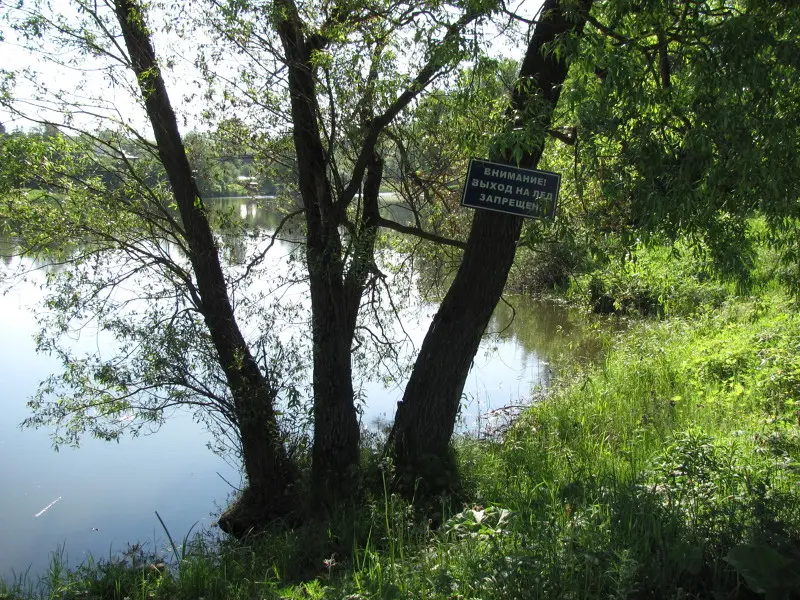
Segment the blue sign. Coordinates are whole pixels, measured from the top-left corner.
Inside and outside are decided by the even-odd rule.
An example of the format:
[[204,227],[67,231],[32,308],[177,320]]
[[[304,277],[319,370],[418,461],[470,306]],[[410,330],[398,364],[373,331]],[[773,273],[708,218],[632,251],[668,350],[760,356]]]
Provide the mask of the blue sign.
[[520,168],[473,158],[470,162],[461,205],[473,208],[496,211],[528,218],[544,218],[553,219],[555,215],[561,176],[555,173]]

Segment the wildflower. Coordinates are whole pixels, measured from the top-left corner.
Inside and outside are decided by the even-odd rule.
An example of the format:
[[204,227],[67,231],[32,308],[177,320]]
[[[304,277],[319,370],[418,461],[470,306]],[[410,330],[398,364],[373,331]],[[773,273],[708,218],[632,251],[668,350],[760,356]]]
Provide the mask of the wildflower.
[[335,559],[336,554],[335,553],[331,555],[331,557],[323,560],[323,564],[330,574],[330,572],[338,563]]

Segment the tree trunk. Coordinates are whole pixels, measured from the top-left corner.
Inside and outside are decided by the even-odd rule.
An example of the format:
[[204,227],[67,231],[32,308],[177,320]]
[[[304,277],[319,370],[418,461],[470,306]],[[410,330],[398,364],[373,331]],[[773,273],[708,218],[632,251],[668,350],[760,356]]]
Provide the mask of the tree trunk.
[[289,0],[280,3],[281,17],[277,27],[286,56],[293,126],[293,138],[297,156],[300,194],[304,204],[307,230],[307,265],[309,270],[312,317],[314,416],[314,437],[312,453],[312,492],[315,502],[324,506],[330,506],[354,493],[359,456],[360,433],[352,383],[351,346],[353,339],[349,297],[346,291],[341,237],[338,229],[340,220],[328,177],[326,160],[317,118],[316,93],[312,58],[313,44],[306,39],[295,4]]
[[[311,285],[313,360],[314,420],[314,436],[312,452],[312,492],[315,503],[324,506],[331,506],[351,496],[355,489],[359,452],[360,431],[355,407],[352,380],[351,348],[352,340],[347,323],[347,310],[341,276],[333,275],[323,267],[309,264]],[[314,259],[309,248],[309,263]]]
[[[459,270],[427,333],[397,412],[389,443],[402,487],[410,493],[421,480],[426,491],[435,491],[447,486],[448,450],[466,378],[482,337],[505,285],[522,227],[521,217],[477,209]],[[535,123],[524,116],[509,123],[509,127],[525,126],[539,132],[530,150],[523,155],[519,166],[535,169],[542,154],[545,138],[568,68],[563,51],[557,55],[543,46],[563,35],[581,35],[592,0],[580,0],[580,14],[566,15],[561,0],[545,0],[540,18],[526,52],[512,99],[513,113],[524,115],[529,107],[534,106]],[[510,162],[502,149],[497,149],[490,158],[495,161]]]
[[132,0],[115,0],[116,13],[154,132],[161,161],[166,171],[182,221],[191,264],[195,275],[199,309],[204,318],[231,391],[249,485],[246,498],[253,501],[247,509],[220,520],[220,525],[236,533],[243,533],[251,527],[257,527],[272,519],[285,516],[297,507],[294,496],[295,471],[288,458],[280,436],[274,408],[275,392],[259,369],[240,331],[228,296],[226,283],[206,211],[195,183],[173,111],[144,20],[141,6]]
[[314,355],[314,407],[315,429],[312,460],[312,489],[316,502],[325,506],[332,506],[338,502],[350,498],[356,489],[360,433],[354,402],[352,379],[352,348],[359,309],[368,274],[372,268],[374,247],[378,226],[378,199],[383,163],[376,153],[371,159],[367,171],[364,189],[364,209],[360,230],[352,235],[353,257],[346,275],[342,278],[340,266],[327,265],[335,276],[321,268],[312,269],[310,260]]

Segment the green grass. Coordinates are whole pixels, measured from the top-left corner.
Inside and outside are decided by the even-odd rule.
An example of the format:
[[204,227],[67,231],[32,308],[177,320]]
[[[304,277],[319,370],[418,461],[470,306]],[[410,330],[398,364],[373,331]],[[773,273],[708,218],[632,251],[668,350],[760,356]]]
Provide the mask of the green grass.
[[[543,572],[521,579],[541,582],[518,597],[715,597],[715,593],[733,594],[745,584],[726,557],[735,546],[746,542],[767,545],[800,570],[800,489],[800,432],[796,402],[800,399],[800,322],[791,307],[774,300],[770,302],[736,303],[696,321],[645,322],[626,334],[601,367],[579,373],[545,402],[528,412],[505,443],[476,453],[474,472],[478,473],[479,501],[509,508],[520,519],[541,528],[518,531],[517,540],[528,538],[524,553],[536,565],[549,565]],[[800,587],[797,579],[782,582]]]
[[724,273],[705,244],[697,239],[691,243],[684,238],[673,241],[657,238],[627,248],[613,235],[600,241],[600,247],[589,247],[587,240],[568,237],[536,248],[523,246],[519,251],[509,277],[509,288],[520,293],[557,293],[565,296],[574,303],[588,307],[597,312],[644,316],[692,316],[701,309],[716,308],[732,295],[747,293],[761,293],[781,286],[796,292],[798,288],[798,265],[795,253],[774,248],[768,242],[771,238],[763,218],[752,218],[747,227],[747,245],[752,244],[754,253],[739,270]]
[[639,322],[620,335],[601,364],[561,366],[562,377],[546,400],[529,409],[501,442],[458,441],[456,448],[467,502],[455,507],[443,498],[434,521],[382,488],[355,510],[297,529],[276,530],[241,542],[221,541],[202,534],[172,545],[172,560],[166,570],[153,566],[155,560],[137,549],[109,561],[91,561],[71,573],[56,558],[40,589],[24,578],[0,587],[0,598],[100,598],[129,599],[174,598],[408,599],[651,598],[797,598],[800,585],[800,318],[792,302],[775,293],[756,298],[724,300],[689,317]]

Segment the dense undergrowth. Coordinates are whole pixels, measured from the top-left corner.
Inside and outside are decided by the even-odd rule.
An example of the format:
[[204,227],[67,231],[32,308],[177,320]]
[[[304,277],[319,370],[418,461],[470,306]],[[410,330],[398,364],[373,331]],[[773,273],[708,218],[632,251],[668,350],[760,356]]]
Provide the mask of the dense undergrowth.
[[772,249],[767,242],[766,226],[761,219],[752,219],[749,224],[751,254],[741,270],[725,270],[703,244],[684,240],[641,243],[628,247],[611,237],[599,248],[570,238],[553,243],[521,248],[510,274],[508,286],[514,292],[528,294],[558,294],[597,313],[663,317],[692,315],[701,309],[717,308],[731,296],[761,293],[767,288],[777,286],[797,292],[797,265],[787,253]]
[[585,294],[592,279],[631,290],[635,281],[657,301],[658,311],[663,318],[638,320],[618,336],[600,364],[561,364],[559,380],[546,398],[529,409],[501,441],[458,440],[456,450],[461,477],[460,495],[423,508],[408,506],[383,485],[382,470],[372,470],[373,490],[360,507],[298,529],[280,529],[237,542],[200,535],[172,545],[165,565],[138,547],[112,560],[90,562],[70,573],[56,557],[41,586],[23,578],[0,586],[0,598],[206,598],[454,599],[603,598],[800,598],[800,322],[795,303],[764,277],[758,294],[736,296],[736,286],[705,278],[695,260],[662,250],[638,257],[638,279],[620,271],[587,273],[573,283],[570,294]]

